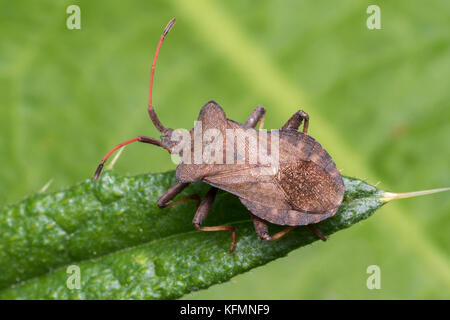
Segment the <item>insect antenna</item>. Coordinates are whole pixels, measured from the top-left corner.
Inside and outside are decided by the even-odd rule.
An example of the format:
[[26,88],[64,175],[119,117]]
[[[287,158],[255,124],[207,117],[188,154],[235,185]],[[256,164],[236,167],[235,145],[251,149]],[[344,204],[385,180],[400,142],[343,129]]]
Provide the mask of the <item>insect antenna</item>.
[[166,35],[167,35],[177,20],[174,17],[167,25],[164,30],[160,38],[154,57],[151,69],[150,84],[149,89],[148,112],[151,119],[156,128],[162,133],[168,132],[168,129],[163,126],[159,120],[154,109],[152,105],[152,97],[153,83],[155,68],[156,63],[159,52]]
[[[176,18],[172,18],[167,25],[164,30],[161,36],[155,53],[151,69],[150,85],[149,89],[148,112],[152,121],[155,126],[161,133],[166,134],[169,130],[162,125],[157,116],[153,108],[152,103],[152,92],[154,75],[155,67],[157,59],[160,49],[165,37],[176,22]],[[151,144],[159,146],[167,149],[167,147],[163,145],[161,141],[148,137],[140,136],[133,139],[131,139],[117,145],[106,154],[101,161],[96,170],[93,177],[94,181],[98,179],[100,175],[105,163],[110,156],[117,150],[131,143],[136,142],[142,142]]]
[[159,146],[165,148],[159,140],[153,138],[141,136],[131,139],[117,145],[106,154],[101,161],[94,174],[94,181],[96,181],[99,177],[104,165],[107,160],[116,150],[121,148],[129,144],[137,141],[140,142],[147,143]]

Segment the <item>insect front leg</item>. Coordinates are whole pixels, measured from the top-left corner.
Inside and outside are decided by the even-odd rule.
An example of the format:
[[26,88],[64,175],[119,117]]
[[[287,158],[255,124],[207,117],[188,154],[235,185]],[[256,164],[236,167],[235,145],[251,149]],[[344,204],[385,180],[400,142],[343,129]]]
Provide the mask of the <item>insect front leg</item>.
[[259,120],[260,122],[258,129],[262,129],[264,125],[265,115],[266,111],[264,107],[260,105],[258,105],[252,112],[250,116],[248,118],[245,124],[246,127],[249,127],[254,128],[258,122]]
[[208,227],[202,227],[201,224],[206,218],[213,203],[217,192],[217,188],[211,188],[207,193],[204,198],[201,202],[197,209],[196,213],[193,220],[193,223],[196,229],[202,231],[231,231],[232,235],[232,241],[230,249],[230,253],[234,251],[236,240],[236,232],[234,227],[230,225],[216,226]]
[[293,129],[298,130],[298,129],[301,124],[303,120],[304,122],[303,129],[303,133],[307,134],[309,123],[309,115],[305,112],[301,110],[299,110],[290,118],[282,128],[283,129]]
[[258,235],[262,240],[271,241],[277,240],[286,234],[294,228],[294,226],[291,226],[287,227],[281,231],[272,236],[270,236],[268,230],[268,226],[266,222],[258,217],[254,215],[252,215],[252,217],[255,229]]
[[187,201],[194,200],[197,202],[197,207],[199,206],[200,202],[200,198],[198,194],[193,194],[176,201],[169,203],[169,202],[185,189],[189,184],[190,183],[184,183],[178,182],[169,189],[161,196],[157,202],[158,207],[161,208],[165,208],[174,206],[183,203]]

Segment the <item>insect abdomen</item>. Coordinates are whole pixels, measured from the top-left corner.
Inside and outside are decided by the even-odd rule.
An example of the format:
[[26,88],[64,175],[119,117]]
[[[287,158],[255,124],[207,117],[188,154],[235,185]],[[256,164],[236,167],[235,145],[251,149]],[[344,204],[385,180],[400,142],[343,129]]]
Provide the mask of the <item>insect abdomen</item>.
[[281,164],[275,179],[280,188],[284,193],[286,198],[291,204],[293,209],[309,213],[325,213],[334,209],[340,205],[342,201],[344,190],[343,185],[338,184],[333,177],[317,164],[312,161],[297,160],[299,161]]

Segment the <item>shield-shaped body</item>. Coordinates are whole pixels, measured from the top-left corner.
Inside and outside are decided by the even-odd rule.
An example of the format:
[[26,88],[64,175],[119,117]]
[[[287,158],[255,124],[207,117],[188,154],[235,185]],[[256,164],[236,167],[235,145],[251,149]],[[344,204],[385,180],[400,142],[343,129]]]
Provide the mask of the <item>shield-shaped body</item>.
[[291,226],[306,225],[316,223],[334,215],[342,202],[345,190],[342,178],[331,157],[317,141],[308,135],[293,129],[284,129],[268,132],[251,128],[228,119],[220,106],[212,101],[202,108],[196,125],[190,132],[190,155],[183,158],[176,171],[179,182],[193,182],[199,180],[238,196],[242,203],[256,216],[274,224]]

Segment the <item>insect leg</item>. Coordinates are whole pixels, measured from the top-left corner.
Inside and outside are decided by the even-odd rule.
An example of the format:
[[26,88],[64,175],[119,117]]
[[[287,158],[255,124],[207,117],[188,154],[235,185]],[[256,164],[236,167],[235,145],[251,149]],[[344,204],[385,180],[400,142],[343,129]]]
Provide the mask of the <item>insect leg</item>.
[[230,225],[216,226],[208,227],[210,226],[204,227],[200,226],[203,221],[205,220],[214,201],[217,192],[217,188],[211,188],[207,193],[203,199],[198,207],[195,215],[193,221],[193,223],[196,229],[202,231],[231,231],[232,235],[232,241],[230,249],[230,253],[234,251],[236,240],[236,233],[234,227]]
[[288,128],[297,130],[301,124],[304,119],[303,132],[303,133],[307,134],[309,123],[309,115],[305,112],[301,110],[300,110],[294,114],[286,123],[282,128],[283,129],[288,129]]
[[158,207],[161,208],[165,208],[174,206],[183,203],[187,201],[194,200],[197,202],[197,207],[199,206],[200,202],[200,198],[197,194],[193,194],[176,201],[174,201],[170,203],[169,202],[185,189],[189,184],[190,183],[184,183],[178,182],[170,188],[161,196],[157,202]]
[[265,221],[254,215],[252,215],[252,217],[255,229],[258,235],[262,240],[271,241],[277,240],[286,234],[294,228],[294,226],[289,226],[277,233],[272,236],[269,235],[267,223]]
[[259,125],[258,129],[262,129],[264,125],[265,115],[266,111],[264,107],[260,105],[258,105],[252,112],[250,116],[248,118],[245,124],[246,127],[249,127],[254,128],[258,122],[259,121],[260,121],[260,125]]
[[308,228],[318,237],[323,241],[326,241],[327,239],[326,237],[321,234],[319,230],[312,225],[307,225]]

